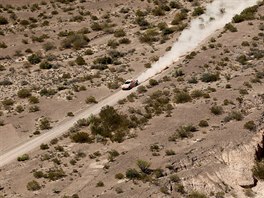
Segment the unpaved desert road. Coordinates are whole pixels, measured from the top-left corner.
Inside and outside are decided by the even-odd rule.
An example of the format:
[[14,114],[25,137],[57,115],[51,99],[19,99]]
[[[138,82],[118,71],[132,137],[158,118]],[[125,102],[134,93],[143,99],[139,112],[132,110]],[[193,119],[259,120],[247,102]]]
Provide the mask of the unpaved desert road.
[[92,114],[97,114],[100,112],[101,108],[107,105],[113,106],[114,105],[121,99],[125,98],[126,97],[131,93],[136,91],[135,87],[134,89],[126,91],[121,90],[106,98],[100,101],[100,102],[77,113],[74,117],[65,119],[59,123],[50,130],[43,134],[19,145],[7,151],[0,156],[0,167],[5,165],[16,159],[17,157],[29,152],[32,150],[36,149],[38,147],[43,143],[48,142],[53,139],[61,135],[66,132],[69,128],[73,126],[76,121],[83,118],[87,118]]

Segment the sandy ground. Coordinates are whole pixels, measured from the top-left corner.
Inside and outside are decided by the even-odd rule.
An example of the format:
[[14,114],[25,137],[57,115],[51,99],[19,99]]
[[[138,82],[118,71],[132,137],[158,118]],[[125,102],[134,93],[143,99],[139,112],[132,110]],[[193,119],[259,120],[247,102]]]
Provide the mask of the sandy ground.
[[[159,84],[153,87],[146,85],[147,93],[137,94],[134,102],[126,101],[125,105],[120,103],[114,107],[129,116],[133,115],[140,116],[137,112],[145,113],[145,108],[151,95],[159,90],[167,92],[173,109],[169,112],[164,111],[159,115],[153,114],[153,118],[148,121],[146,125],[131,130],[126,140],[121,143],[114,143],[109,140],[104,143],[81,144],[73,143],[69,137],[63,136],[56,145],[49,144],[49,150],[37,149],[29,153],[30,159],[24,162],[14,162],[0,169],[0,196],[9,197],[61,197],[76,194],[80,197],[187,197],[195,190],[205,194],[209,197],[248,197],[249,192],[256,197],[262,197],[262,182],[254,183],[251,171],[254,164],[256,144],[260,144],[262,140],[263,116],[263,89],[261,73],[263,69],[263,57],[257,58],[253,54],[254,49],[263,50],[263,32],[261,28],[262,20],[254,20],[232,25],[237,28],[238,32],[232,32],[220,30],[207,40],[194,52],[198,53],[193,57],[188,56],[175,64],[163,74],[157,77]],[[151,170],[162,169],[163,175],[159,178],[154,177],[149,181],[122,179],[115,179],[117,173],[125,174],[129,168],[139,169],[135,163],[140,159],[150,162]],[[54,115],[50,109],[46,111],[46,116],[54,116],[52,120],[61,120],[60,114],[65,116],[65,112],[77,110],[84,102],[84,95],[82,100],[78,100],[78,94],[85,95],[90,91],[76,93],[77,99],[68,102],[64,100],[65,106],[74,105],[65,111]],[[194,90],[201,90],[209,95],[202,97],[194,98],[189,102],[177,104],[174,100],[179,90],[186,90],[189,94]],[[37,178],[32,175],[36,170],[45,172],[55,167],[62,168],[66,176],[55,181],[44,178]],[[197,130],[191,137],[169,141],[180,126],[193,123]],[[220,78],[214,82],[202,82],[201,77],[205,72],[220,72]],[[27,190],[26,183],[35,179],[40,185],[41,189],[34,192]],[[224,121],[231,111],[240,112],[243,116],[242,120]],[[209,108],[215,105],[221,106],[224,110],[220,115],[214,115]],[[249,121],[254,121],[257,127],[256,131],[245,129],[244,124]],[[115,149],[120,154],[113,161],[109,161],[109,151]],[[54,108],[61,103],[55,96],[53,99],[45,98]],[[237,58],[244,54],[248,58],[245,64],[241,64]],[[172,182],[170,177],[175,174],[179,175],[180,182]],[[137,64],[143,60],[138,57],[140,52],[132,58]],[[198,126],[201,120],[206,120],[209,126],[205,127]],[[10,120],[17,115],[11,112],[8,118],[5,114],[5,120]],[[161,55],[167,45],[163,45],[156,53]],[[135,68],[135,72],[127,75],[135,75],[145,68]],[[196,77],[198,82],[194,84],[189,81],[192,77]],[[182,70],[184,75],[175,75],[175,70]],[[151,151],[152,145],[158,145],[158,151]],[[110,93],[107,89],[102,95],[95,97],[100,98]],[[45,110],[48,105],[41,102],[40,107]],[[142,47],[142,52],[150,49],[148,45]],[[8,123],[4,126],[12,131],[13,127]],[[63,146],[64,152],[56,149],[58,145]],[[48,137],[44,135],[31,139],[32,143],[40,137]],[[258,10],[259,14],[263,13],[263,6]],[[247,41],[249,45],[241,45],[242,41]],[[90,132],[90,128],[82,128],[83,131]],[[184,186],[184,192],[179,190],[180,185]],[[175,152],[171,155],[165,154],[171,150]],[[98,186],[99,181],[103,181],[103,187]],[[126,95],[130,92],[116,92]],[[98,104],[90,108],[96,108],[102,104]],[[71,164],[71,160],[76,160],[75,164]],[[34,148],[33,144],[27,148]],[[98,151],[100,155],[94,156]]]

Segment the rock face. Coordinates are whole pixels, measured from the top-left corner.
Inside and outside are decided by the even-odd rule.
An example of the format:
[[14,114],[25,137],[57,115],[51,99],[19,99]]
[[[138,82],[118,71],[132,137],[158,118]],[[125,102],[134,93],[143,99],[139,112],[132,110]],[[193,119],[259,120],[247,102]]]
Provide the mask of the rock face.
[[199,172],[193,170],[193,175],[185,179],[184,184],[187,188],[209,193],[212,192],[223,192],[227,193],[225,197],[228,197],[229,194],[235,194],[239,197],[245,197],[244,190],[251,188],[254,192],[257,197],[264,197],[264,183],[255,179],[252,174],[252,168],[254,165],[255,159],[259,159],[263,158],[264,150],[264,130],[262,130],[256,134],[249,143],[247,143],[238,146],[234,149],[226,150],[216,156],[214,161],[209,162],[211,167],[215,167],[210,170],[210,168],[205,168]]

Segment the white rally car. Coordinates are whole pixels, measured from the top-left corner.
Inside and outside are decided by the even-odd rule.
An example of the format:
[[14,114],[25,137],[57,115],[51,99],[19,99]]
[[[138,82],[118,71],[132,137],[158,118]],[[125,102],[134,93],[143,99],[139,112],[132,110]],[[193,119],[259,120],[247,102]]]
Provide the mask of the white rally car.
[[129,90],[137,86],[138,86],[139,83],[138,80],[130,79],[128,80],[124,81],[126,82],[120,87],[124,90]]

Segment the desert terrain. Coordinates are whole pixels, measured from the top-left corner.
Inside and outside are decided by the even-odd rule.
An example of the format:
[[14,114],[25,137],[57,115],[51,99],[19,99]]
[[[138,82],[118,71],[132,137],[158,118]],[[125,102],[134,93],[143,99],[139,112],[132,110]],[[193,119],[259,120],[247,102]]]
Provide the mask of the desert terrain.
[[[232,21],[202,42],[195,50],[187,54],[164,71],[136,87],[131,91],[122,91],[125,98],[120,100],[113,106],[104,106],[99,113],[77,121],[69,130],[62,135],[42,144],[36,149],[22,155],[10,163],[0,167],[0,197],[71,197],[190,197],[194,198],[207,197],[264,197],[264,162],[263,113],[264,97],[263,89],[264,67],[264,3],[263,1],[235,16]],[[80,0],[55,0],[51,1],[13,0],[8,2],[0,0],[0,101],[0,155],[26,142],[47,133],[61,123],[74,118],[80,111],[95,107],[108,97],[120,92],[120,87],[125,80],[139,75],[165,54],[179,37],[183,29],[188,28],[191,21],[204,13],[205,6],[212,1],[146,1],[100,0],[96,1]]]

